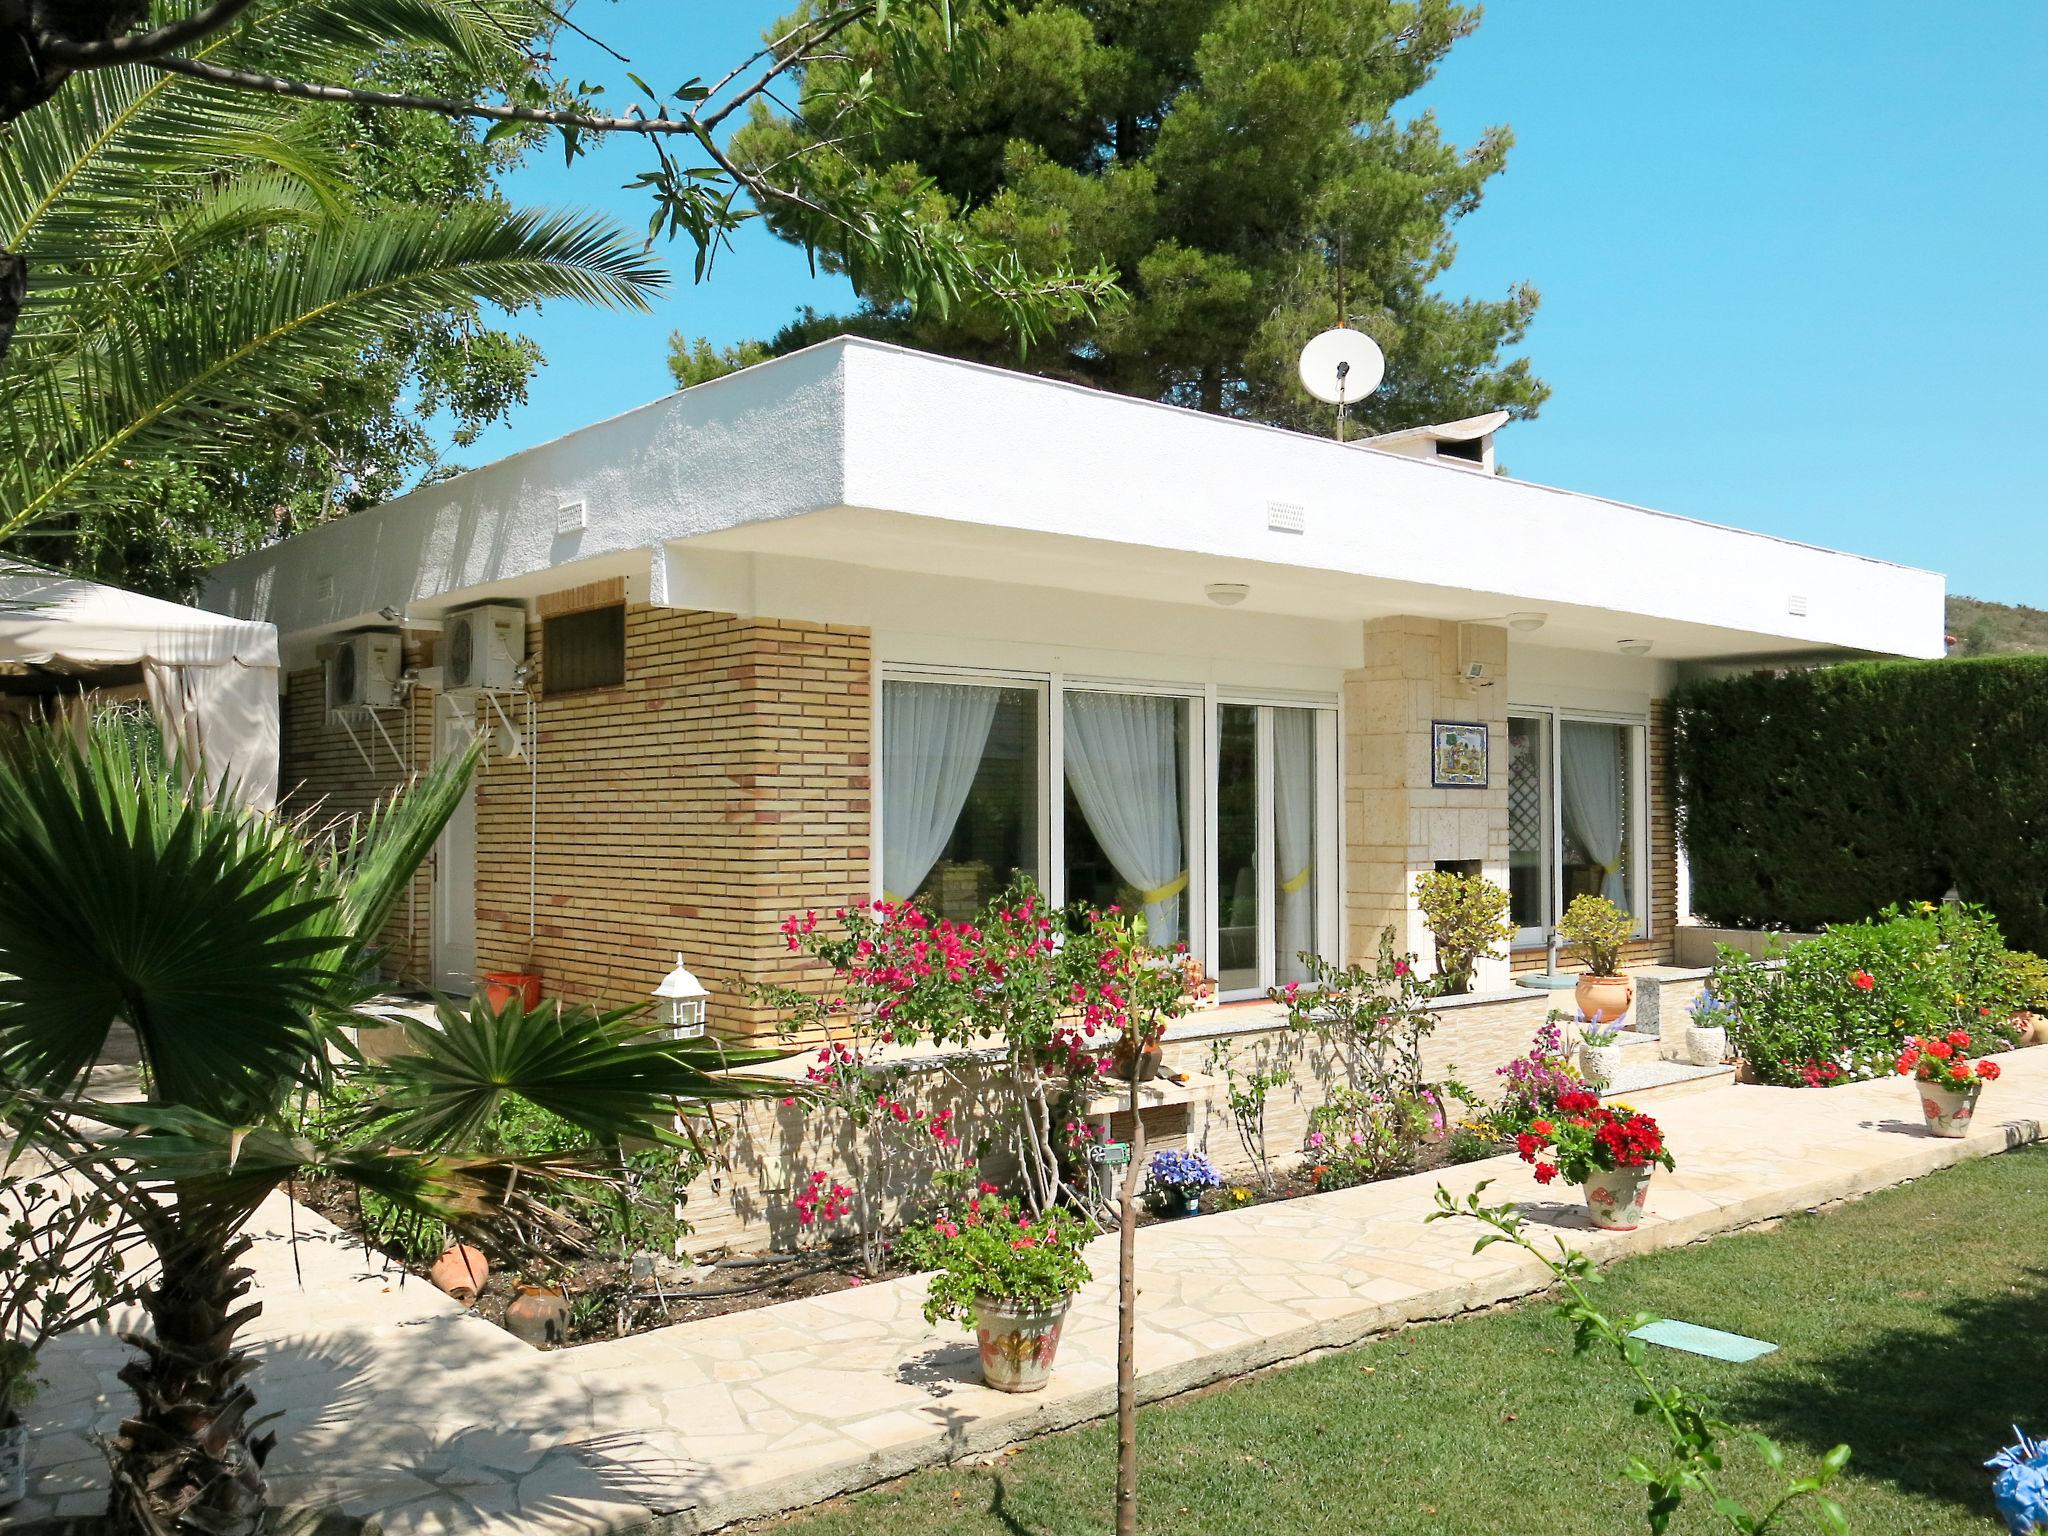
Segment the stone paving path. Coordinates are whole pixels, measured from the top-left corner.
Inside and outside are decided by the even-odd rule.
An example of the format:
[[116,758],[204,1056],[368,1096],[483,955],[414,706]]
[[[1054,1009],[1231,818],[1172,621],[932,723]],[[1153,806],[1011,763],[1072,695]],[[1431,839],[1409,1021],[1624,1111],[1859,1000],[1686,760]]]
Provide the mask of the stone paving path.
[[[1078,1298],[1049,1391],[1020,1399],[979,1387],[970,1340],[922,1321],[922,1280],[888,1282],[551,1354],[534,1352],[421,1283],[382,1271],[320,1219],[298,1212],[295,1251],[282,1202],[259,1217],[261,1401],[280,1416],[272,1483],[280,1500],[335,1501],[352,1513],[378,1516],[391,1536],[462,1530],[531,1536],[650,1529],[684,1534],[791,1508],[950,1458],[980,1453],[1113,1411],[1114,1239],[1090,1251],[1098,1277]],[[1400,1326],[1528,1293],[1541,1273],[1505,1244],[1475,1256],[1467,1224],[1423,1224],[1438,1180],[1460,1195],[1481,1179],[1599,1259],[1677,1245],[2040,1139],[2048,1113],[2048,1048],[2010,1055],[1967,1142],[1927,1138],[1908,1087],[1894,1079],[1817,1092],[1731,1086],[1656,1104],[1681,1170],[1656,1177],[1650,1222],[1633,1234],[1592,1233],[1575,1203],[1537,1185],[1512,1158],[1148,1229],[1139,1236],[1142,1296],[1138,1356],[1144,1395],[1163,1396]],[[32,1494],[17,1516],[97,1509],[105,1474],[91,1436],[117,1424],[125,1393],[113,1376],[125,1351],[105,1334],[67,1339],[48,1362],[50,1389],[36,1406]]]

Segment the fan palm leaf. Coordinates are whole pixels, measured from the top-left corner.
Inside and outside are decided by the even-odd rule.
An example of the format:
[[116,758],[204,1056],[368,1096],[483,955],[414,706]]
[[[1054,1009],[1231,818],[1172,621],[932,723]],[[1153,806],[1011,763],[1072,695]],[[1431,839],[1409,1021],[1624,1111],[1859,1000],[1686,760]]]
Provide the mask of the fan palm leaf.
[[511,310],[556,297],[638,309],[666,279],[657,264],[600,219],[485,206],[329,222],[302,239],[244,239],[205,267],[173,271],[122,306],[114,321],[53,363],[22,362],[0,378],[0,540],[32,521],[123,494],[122,466],[174,448],[189,463],[223,458],[248,439],[266,409],[284,406],[326,373],[342,370],[386,332],[422,315],[481,300]]

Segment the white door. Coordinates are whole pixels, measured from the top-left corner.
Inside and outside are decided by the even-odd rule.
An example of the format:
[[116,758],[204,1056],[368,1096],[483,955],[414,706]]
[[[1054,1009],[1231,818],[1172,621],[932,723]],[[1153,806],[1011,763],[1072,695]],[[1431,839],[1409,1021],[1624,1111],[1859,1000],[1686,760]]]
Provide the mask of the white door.
[[[435,848],[432,891],[434,984],[438,989],[460,997],[474,989],[476,956],[476,871],[477,815],[474,781],[450,818]],[[437,749],[443,757],[466,749],[472,735],[470,720],[453,710],[440,708]]]

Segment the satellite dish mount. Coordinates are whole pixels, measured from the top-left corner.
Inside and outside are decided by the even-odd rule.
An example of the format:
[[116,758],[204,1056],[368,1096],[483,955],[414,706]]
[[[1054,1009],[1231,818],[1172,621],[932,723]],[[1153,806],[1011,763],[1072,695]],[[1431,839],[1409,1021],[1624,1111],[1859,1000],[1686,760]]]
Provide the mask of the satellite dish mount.
[[1347,326],[1342,247],[1340,239],[1338,267],[1338,313],[1336,326],[1311,339],[1300,354],[1299,373],[1302,383],[1312,396],[1336,407],[1336,438],[1340,443],[1346,440],[1346,421],[1350,404],[1370,396],[1384,379],[1385,361],[1382,351],[1370,337]]

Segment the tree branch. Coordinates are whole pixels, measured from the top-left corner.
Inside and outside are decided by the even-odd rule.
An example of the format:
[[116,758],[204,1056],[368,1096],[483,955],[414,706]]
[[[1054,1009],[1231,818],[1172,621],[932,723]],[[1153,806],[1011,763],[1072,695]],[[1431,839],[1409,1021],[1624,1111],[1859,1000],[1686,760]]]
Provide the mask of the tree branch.
[[109,39],[81,43],[53,37],[42,44],[42,54],[52,63],[79,68],[102,68],[126,63],[143,62],[184,47],[229,26],[254,0],[218,0],[184,19],[147,32],[136,32]]
[[660,118],[608,116],[557,109],[494,104],[458,99],[321,84],[219,66],[181,56],[164,56],[138,60],[148,68],[245,90],[299,99],[364,105],[432,113],[452,118],[474,118],[562,127],[595,133],[635,133],[647,136],[696,135],[699,127],[694,118]]

